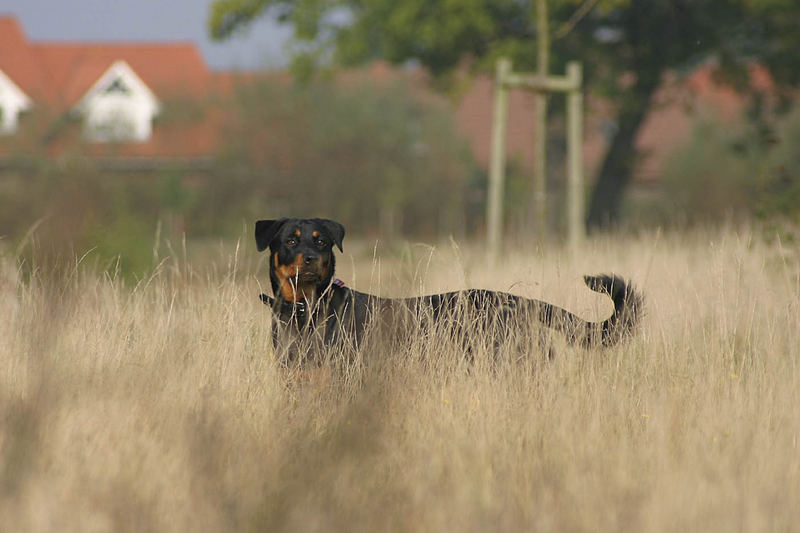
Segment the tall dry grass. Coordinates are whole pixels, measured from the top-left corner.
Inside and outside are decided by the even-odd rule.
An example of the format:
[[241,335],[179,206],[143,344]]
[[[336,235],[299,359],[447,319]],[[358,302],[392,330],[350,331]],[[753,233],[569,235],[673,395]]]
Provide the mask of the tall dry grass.
[[552,363],[463,367],[451,347],[437,339],[419,339],[403,349],[390,345],[356,372],[288,376],[270,359],[268,310],[255,298],[266,278],[265,264],[251,252],[227,250],[213,268],[173,256],[135,287],[126,286],[115,276],[80,264],[49,267],[23,275],[12,257],[3,258],[0,299],[0,529],[10,531],[147,531],[191,530],[328,531],[333,530],[500,531],[790,531],[800,529],[800,408],[800,270],[797,251],[765,244],[746,232],[726,231],[593,240],[577,258],[558,250],[513,252],[490,270],[477,250],[444,246],[436,251],[412,246],[398,259],[372,260],[368,251],[339,258],[339,275],[352,286],[392,295],[479,286],[547,299],[595,319],[611,311],[607,300],[582,286],[580,274],[614,271],[633,278],[646,297],[648,313],[634,339],[616,348],[587,352],[562,346]]

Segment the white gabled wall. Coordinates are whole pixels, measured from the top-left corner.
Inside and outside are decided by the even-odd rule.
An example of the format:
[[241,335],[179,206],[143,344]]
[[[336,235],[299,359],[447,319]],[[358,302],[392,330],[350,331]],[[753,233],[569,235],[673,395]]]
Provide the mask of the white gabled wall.
[[84,117],[84,135],[88,140],[98,142],[126,141],[141,142],[148,140],[152,133],[152,121],[159,111],[160,105],[154,94],[124,60],[115,62],[88,91],[74,109]]
[[31,99],[0,69],[0,134],[13,134],[17,129],[19,113],[30,108],[32,104]]

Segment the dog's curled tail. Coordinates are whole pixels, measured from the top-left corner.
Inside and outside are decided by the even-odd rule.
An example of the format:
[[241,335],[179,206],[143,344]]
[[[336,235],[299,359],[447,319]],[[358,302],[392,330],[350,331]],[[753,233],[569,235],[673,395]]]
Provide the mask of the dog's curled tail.
[[588,275],[584,276],[584,280],[587,286],[594,291],[606,294],[612,299],[614,306],[614,312],[609,318],[602,322],[592,323],[597,327],[589,329],[587,337],[584,341],[586,345],[590,346],[600,344],[604,346],[611,346],[630,335],[635,328],[644,310],[643,296],[628,282],[616,275],[601,274],[592,276]]

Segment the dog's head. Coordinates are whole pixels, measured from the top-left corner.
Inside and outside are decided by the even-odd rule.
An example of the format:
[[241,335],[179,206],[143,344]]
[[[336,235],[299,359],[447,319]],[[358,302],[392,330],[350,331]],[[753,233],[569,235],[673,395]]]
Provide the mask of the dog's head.
[[260,220],[255,223],[255,238],[259,252],[270,249],[270,277],[275,297],[280,293],[286,301],[295,302],[312,299],[327,288],[334,274],[335,260],[332,248],[334,244],[341,250],[345,231],[341,224],[331,220],[314,218],[310,219],[285,218],[277,220]]

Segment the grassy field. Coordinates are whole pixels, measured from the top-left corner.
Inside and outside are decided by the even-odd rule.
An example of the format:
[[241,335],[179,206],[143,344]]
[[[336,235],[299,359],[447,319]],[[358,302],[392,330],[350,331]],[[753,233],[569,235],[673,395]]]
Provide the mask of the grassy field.
[[576,258],[559,249],[538,252],[524,243],[489,269],[483,256],[471,247],[411,245],[388,251],[346,242],[337,275],[351,286],[393,297],[476,285],[546,299],[590,318],[603,318],[612,310],[608,300],[582,286],[581,274],[613,271],[633,279],[645,296],[647,313],[634,339],[601,352],[561,347],[551,364],[534,352],[527,363],[465,368],[454,351],[438,339],[419,339],[408,346],[388,346],[359,370],[288,375],[270,358],[268,310],[255,297],[267,283],[266,266],[248,241],[219,250],[213,262],[173,254],[135,287],[84,263],[40,268],[29,279],[7,255],[0,268],[0,531],[800,531],[800,271],[798,247],[768,245],[744,230],[596,239]]

